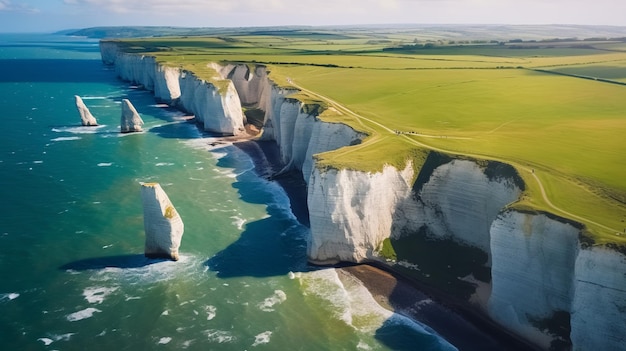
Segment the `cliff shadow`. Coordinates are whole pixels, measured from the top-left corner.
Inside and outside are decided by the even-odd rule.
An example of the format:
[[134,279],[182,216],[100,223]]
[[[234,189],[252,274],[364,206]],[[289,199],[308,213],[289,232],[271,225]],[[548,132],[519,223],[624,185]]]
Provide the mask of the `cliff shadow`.
[[83,259],[67,263],[59,267],[60,270],[73,270],[77,271],[94,270],[99,270],[109,268],[119,268],[126,269],[139,268],[169,260],[163,259],[153,259],[145,257],[143,254],[129,254],[127,255],[121,255],[107,256]]
[[248,141],[234,144],[243,151],[250,157],[254,164],[256,174],[260,177],[277,182],[283,189],[287,195],[290,201],[290,207],[293,213],[301,224],[309,227],[310,223],[307,201],[308,196],[306,183],[301,172],[297,170],[281,173],[281,176],[274,176],[282,170],[284,166],[280,161],[280,154],[279,147],[275,141]]
[[171,139],[195,139],[204,133],[203,132],[200,126],[196,123],[194,118],[185,119],[181,118],[180,119],[176,119],[170,123],[165,124],[153,127],[148,130],[148,132],[153,133],[157,135],[162,138]]
[[[236,180],[232,185],[238,191],[241,200],[249,203],[266,205],[267,217],[245,224],[239,239],[207,260],[205,264],[221,278],[246,276],[261,277],[286,275],[290,272],[307,271],[311,269],[308,265],[306,251],[306,239],[309,234],[309,229],[298,220],[292,211],[293,197],[288,196],[278,183],[267,179],[261,175],[271,174],[271,165],[264,163],[267,159],[255,153],[261,150],[255,148],[254,143],[246,145],[250,148],[245,154],[241,152],[227,152],[227,156],[221,158],[218,162],[218,167],[235,168]],[[250,157],[252,151],[255,166],[251,167],[250,163],[241,162],[237,157]],[[242,145],[236,145],[241,149]]]

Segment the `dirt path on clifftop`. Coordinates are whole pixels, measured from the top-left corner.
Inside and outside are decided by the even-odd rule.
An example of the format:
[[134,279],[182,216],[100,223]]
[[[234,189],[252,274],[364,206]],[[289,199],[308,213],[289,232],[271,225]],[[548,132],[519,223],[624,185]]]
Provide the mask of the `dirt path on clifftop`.
[[[424,148],[449,154],[457,154],[472,157],[478,159],[493,160],[512,165],[520,171],[524,171],[531,175],[536,182],[538,186],[543,200],[548,207],[558,213],[573,220],[576,220],[584,223],[591,224],[610,231],[619,232],[619,230],[609,227],[586,218],[567,211],[557,206],[551,202],[546,191],[543,183],[533,169],[510,160],[502,159],[495,157],[478,154],[468,153],[460,154],[454,151],[429,145],[413,139],[409,135],[402,133],[398,134],[396,131],[378,122],[363,116],[349,109],[338,102],[330,98],[305,88],[297,84],[293,80],[289,80],[290,84],[304,92],[329,103],[333,107],[337,110],[353,117],[368,130],[375,131],[371,126],[367,126],[364,121],[379,127],[387,132],[403,138],[407,142]],[[436,137],[431,135],[416,134],[417,137]],[[449,139],[468,139],[461,137],[449,137]],[[359,146],[372,145],[368,142],[364,142]],[[376,138],[373,138],[372,143],[377,142]]]

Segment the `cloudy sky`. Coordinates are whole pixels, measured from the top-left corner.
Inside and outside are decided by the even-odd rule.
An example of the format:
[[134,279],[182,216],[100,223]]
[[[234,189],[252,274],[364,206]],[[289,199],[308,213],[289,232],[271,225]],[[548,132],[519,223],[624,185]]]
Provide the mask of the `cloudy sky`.
[[201,27],[222,27],[290,25],[387,24],[391,23],[450,24],[458,23],[465,24],[598,24],[626,26],[626,0],[0,0],[0,32],[13,32],[34,31],[43,32],[97,26],[128,25],[155,25]]

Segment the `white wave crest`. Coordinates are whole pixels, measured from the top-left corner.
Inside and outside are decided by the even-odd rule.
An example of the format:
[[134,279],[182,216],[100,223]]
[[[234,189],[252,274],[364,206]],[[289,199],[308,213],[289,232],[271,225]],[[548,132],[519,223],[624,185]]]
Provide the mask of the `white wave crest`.
[[79,140],[83,138],[76,136],[72,136],[74,137],[60,137],[51,139],[51,141],[56,142],[60,141],[64,141]]
[[94,304],[95,303],[100,304],[104,301],[107,296],[116,291],[119,287],[106,288],[108,287],[89,287],[83,290],[83,294],[84,298],[90,303]]
[[8,293],[4,294],[0,294],[0,301],[6,301],[4,300],[10,301],[15,299],[19,297],[21,295],[18,293]]
[[232,223],[234,225],[240,230],[243,230],[243,228],[245,224],[247,221],[244,219],[237,216],[232,216],[228,218],[230,218],[234,220]]
[[89,280],[100,282],[114,281],[117,282],[131,282],[134,284],[153,284],[157,282],[175,279],[186,276],[192,277],[199,272],[197,268],[202,266],[202,258],[185,254],[181,254],[178,261],[162,260],[152,260],[139,255],[136,257],[129,258],[128,265],[137,268],[124,268],[110,267],[94,271]]
[[163,345],[170,343],[172,339],[171,337],[161,337],[158,342],[158,344]]
[[417,334],[431,338],[438,344],[440,350],[456,350],[456,348],[440,337],[430,328],[399,314],[388,310],[379,305],[371,294],[365,287],[361,281],[350,275],[344,275],[340,278],[335,269],[328,269],[302,274],[300,279],[305,295],[311,295],[325,300],[330,307],[331,311],[335,311],[334,316],[345,322],[357,331],[366,335],[371,335],[382,327],[390,328],[402,326]]
[[101,129],[107,126],[105,125],[100,125],[96,126],[74,126],[60,127],[52,128],[52,131],[58,133],[84,134],[94,134],[100,132],[100,128]]
[[217,309],[215,306],[209,305],[210,306],[205,306],[205,310],[207,314],[207,320],[211,320],[215,318]]
[[39,338],[36,340],[43,342],[45,346],[47,346],[57,341],[69,341],[71,338],[75,333],[65,333],[67,334],[57,335],[49,335],[49,337],[45,337]]
[[270,342],[270,338],[272,334],[272,332],[270,331],[266,331],[264,332],[259,334],[255,336],[255,342],[251,345],[254,347],[255,347],[262,344],[266,344]]
[[259,309],[260,309],[265,312],[270,312],[274,311],[274,306],[275,306],[282,303],[286,301],[287,297],[284,291],[280,290],[275,290],[273,295],[267,298],[262,302],[258,304]]
[[229,332],[228,331],[216,330],[210,329],[212,330],[207,330],[204,332],[210,342],[216,342],[221,344],[223,343],[227,343],[231,342],[235,340],[235,337]]
[[86,309],[67,315],[66,318],[68,321],[73,322],[93,317],[94,313],[101,312],[103,312],[101,310],[94,308],[86,308]]

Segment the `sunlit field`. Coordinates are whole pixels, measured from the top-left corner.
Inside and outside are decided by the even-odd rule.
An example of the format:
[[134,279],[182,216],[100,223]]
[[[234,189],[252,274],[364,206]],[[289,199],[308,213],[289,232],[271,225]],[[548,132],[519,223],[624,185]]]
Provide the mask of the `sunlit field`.
[[387,163],[402,168],[410,159],[419,170],[428,152],[434,151],[479,160],[496,160],[514,165],[528,186],[521,200],[512,206],[529,210],[544,211],[585,224],[588,232],[599,243],[626,243],[626,43],[619,39],[506,41],[473,39],[468,41],[418,37],[417,33],[353,32],[310,32],[295,30],[213,37],[164,38],[124,40],[128,51],[154,54],[160,62],[189,70],[208,80],[215,80],[215,72],[207,66],[207,62],[261,64],[269,66],[270,76],[278,85],[300,87],[299,97],[308,103],[318,103],[328,108],[320,118],[340,121],[370,135],[362,144],[318,155],[320,167],[350,168],[366,171],[378,171]]

